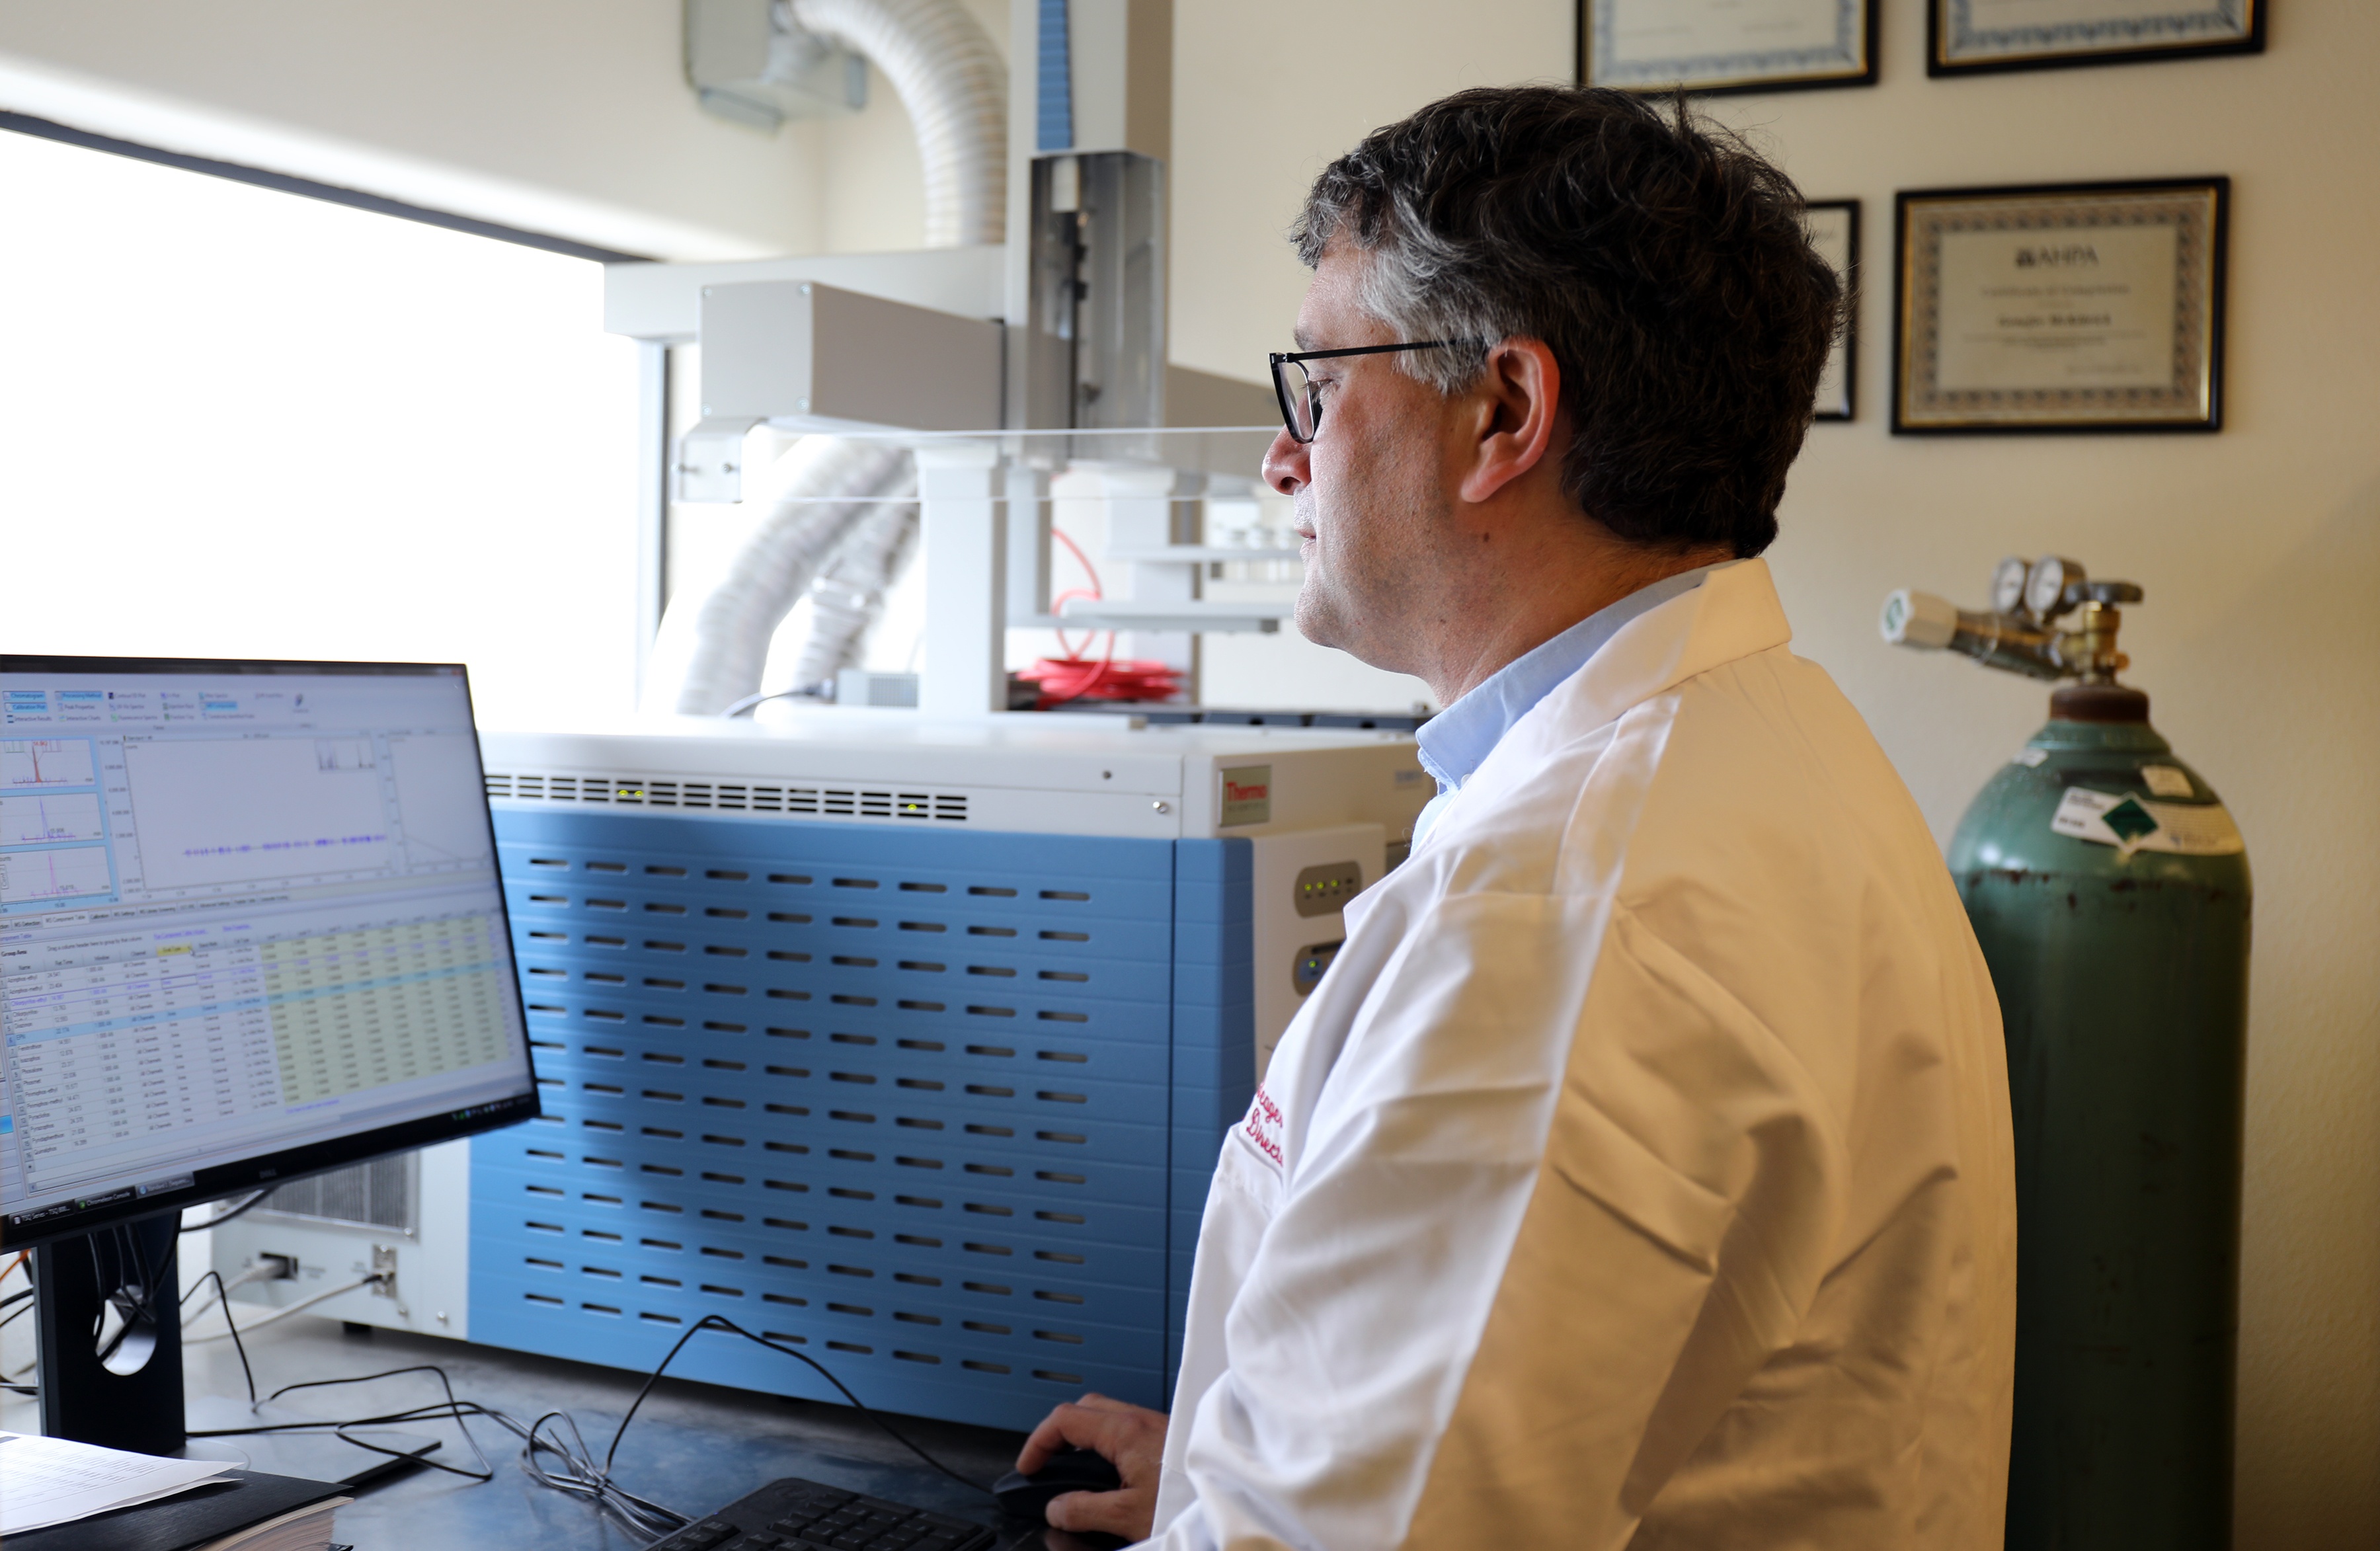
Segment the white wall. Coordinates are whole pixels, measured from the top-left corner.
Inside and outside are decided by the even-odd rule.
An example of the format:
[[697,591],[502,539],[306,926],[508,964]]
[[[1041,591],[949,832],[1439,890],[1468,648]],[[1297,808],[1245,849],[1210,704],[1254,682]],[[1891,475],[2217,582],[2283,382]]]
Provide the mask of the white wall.
[[[1873,623],[1890,586],[1918,585],[1980,606],[1990,563],[2002,553],[2061,552],[2147,588],[2125,632],[2158,726],[2224,794],[2248,836],[2259,890],[2250,1051],[2240,1424],[2240,1545],[2252,1547],[2380,1544],[2380,918],[2367,876],[2380,847],[2380,224],[2367,185],[2380,160],[2380,7],[2339,3],[2279,7],[2265,56],[1942,80],[1924,76],[1922,6],[1885,0],[1881,86],[1711,101],[1718,116],[1753,133],[1816,197],[1863,200],[1868,289],[1861,312],[1859,420],[1815,427],[1793,477],[1772,560],[1804,653],[1827,666],[1866,713],[1940,832],[2046,713],[2042,688],[1954,661],[1889,650]],[[1895,188],[2204,174],[2234,177],[2227,429],[2215,435],[1898,439],[1886,432]],[[1371,127],[1461,85],[1570,76],[1572,7],[1560,1],[1316,0],[1298,8],[1293,42],[1269,2],[1205,0],[1178,12],[1173,350],[1184,364],[1245,374],[1286,335],[1305,278],[1280,238],[1313,171]]]
[[[918,246],[922,236],[922,198],[907,120],[881,75],[873,77],[868,111],[856,116],[796,122],[771,135],[701,114],[683,77],[679,0],[51,0],[0,6],[0,106],[189,152],[240,161],[629,251],[685,260]],[[1005,45],[1004,3],[977,1],[989,32]]]

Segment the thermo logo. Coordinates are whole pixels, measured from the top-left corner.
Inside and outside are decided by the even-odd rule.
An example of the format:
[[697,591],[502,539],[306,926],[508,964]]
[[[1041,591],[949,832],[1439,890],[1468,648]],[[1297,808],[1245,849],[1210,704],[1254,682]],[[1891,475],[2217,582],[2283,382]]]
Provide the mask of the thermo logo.
[[1271,818],[1270,804],[1271,768],[1269,764],[1220,769],[1221,787],[1219,828],[1269,823]]

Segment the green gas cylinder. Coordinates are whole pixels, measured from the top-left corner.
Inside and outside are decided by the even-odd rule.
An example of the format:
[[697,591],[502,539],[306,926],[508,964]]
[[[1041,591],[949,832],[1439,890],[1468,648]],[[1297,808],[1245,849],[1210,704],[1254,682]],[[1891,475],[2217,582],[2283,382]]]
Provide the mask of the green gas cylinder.
[[[2018,1197],[2018,1330],[2007,1545],[2030,1551],[2214,1548],[2230,1545],[2242,1093],[2251,890],[2244,843],[2216,794],[2150,725],[2146,695],[2115,683],[2117,602],[2139,600],[2130,584],[2089,582],[2071,561],[2004,562],[1993,615],[1962,614],[1925,595],[1896,594],[1887,607],[1887,638],[1960,650],[2012,672],[2082,680],[2052,694],[2049,721],[1981,791],[1960,823],[1947,857],[1998,993],[2008,1053]],[[2059,573],[2007,607],[2010,566],[2034,576],[2053,564]],[[2080,608],[2080,629],[2059,630],[2062,615]]]

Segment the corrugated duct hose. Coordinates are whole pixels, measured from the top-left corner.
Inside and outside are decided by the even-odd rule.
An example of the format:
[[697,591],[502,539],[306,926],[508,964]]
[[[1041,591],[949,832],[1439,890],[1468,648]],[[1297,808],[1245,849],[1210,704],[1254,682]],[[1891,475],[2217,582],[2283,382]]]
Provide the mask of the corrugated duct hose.
[[[915,490],[907,452],[876,443],[810,435],[798,442],[773,468],[768,509],[732,561],[725,580],[693,606],[686,671],[667,706],[683,714],[713,715],[758,691],[773,634],[808,586],[815,611],[795,682],[807,686],[852,664],[900,560],[913,548],[918,517],[914,504],[885,503]],[[1007,68],[990,40],[956,0],[791,0],[795,22],[868,56],[885,76],[911,118],[924,168],[926,247],[997,244],[1004,237]]]

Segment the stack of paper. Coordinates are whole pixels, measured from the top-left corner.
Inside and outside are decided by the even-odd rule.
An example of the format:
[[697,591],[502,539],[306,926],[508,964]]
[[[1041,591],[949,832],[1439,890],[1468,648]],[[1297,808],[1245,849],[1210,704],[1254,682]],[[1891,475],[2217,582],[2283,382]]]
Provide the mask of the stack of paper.
[[334,1528],[335,1509],[350,1499],[341,1498],[334,1504],[302,1508],[205,1545],[200,1551],[328,1551]]
[[237,1467],[221,1461],[175,1460],[124,1452],[61,1439],[0,1432],[0,1537],[79,1520],[105,1511],[175,1495],[225,1477]]

